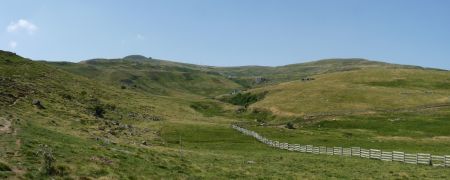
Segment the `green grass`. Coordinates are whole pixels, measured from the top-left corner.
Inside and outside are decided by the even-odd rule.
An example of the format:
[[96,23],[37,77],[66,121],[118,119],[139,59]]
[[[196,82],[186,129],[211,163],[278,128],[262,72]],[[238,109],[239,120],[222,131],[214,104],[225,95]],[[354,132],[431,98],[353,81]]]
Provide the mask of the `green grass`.
[[[179,139],[181,135],[183,147],[185,151],[193,151],[216,156],[210,162],[212,166],[221,168],[221,172],[209,172],[212,174],[217,174],[224,178],[242,178],[247,177],[256,178],[310,178],[314,179],[333,178],[366,178],[370,177],[383,179],[386,178],[445,178],[449,176],[450,170],[441,168],[433,168],[425,166],[406,165],[399,163],[392,163],[356,158],[348,158],[332,156],[316,155],[282,151],[270,148],[258,142],[253,138],[244,135],[226,126],[194,125],[173,124],[164,128],[163,138],[167,139],[169,147],[179,148]],[[198,159],[197,163],[202,164],[203,159]],[[255,162],[253,164],[247,162],[249,161]]]
[[218,116],[223,115],[224,111],[220,105],[217,104],[219,103],[209,102],[194,102],[189,106],[192,108],[201,113],[205,116],[209,117],[214,116]]
[[[76,64],[68,63],[53,63],[30,61],[10,53],[0,52],[0,128],[10,122],[11,127],[0,133],[0,178],[23,179],[189,179],[398,179],[450,179],[450,169],[385,162],[356,158],[348,158],[288,152],[270,148],[230,128],[230,124],[243,121],[251,128],[270,138],[295,143],[334,146],[357,146],[409,152],[427,152],[437,154],[448,154],[449,134],[447,130],[450,109],[444,107],[425,110],[409,109],[398,111],[379,111],[375,113],[325,116],[304,120],[301,112],[326,112],[351,109],[356,107],[366,111],[366,106],[356,105],[355,98],[372,107],[383,109],[400,108],[431,103],[445,102],[448,95],[448,72],[443,71],[408,69],[371,69],[378,66],[402,68],[381,63],[361,61],[325,61],[275,68],[286,73],[278,75],[268,72],[268,78],[280,82],[305,75],[322,74],[313,81],[304,83],[297,81],[271,86],[260,85],[258,89],[251,89],[233,100],[239,105],[251,104],[250,108],[237,112],[238,107],[209,97],[228,93],[233,89],[252,86],[252,67],[240,67],[238,80],[228,79],[219,68],[191,65],[151,59],[135,56],[114,60],[93,60]],[[43,157],[38,152],[45,146],[50,147],[56,160],[54,165],[58,172],[50,177],[42,173]],[[96,106],[106,111],[103,117],[96,117],[92,114]],[[38,98],[46,109],[39,109],[30,103]],[[284,128],[285,122],[292,122],[299,128],[292,130]],[[257,67],[261,72],[273,68]],[[398,97],[400,92],[405,92],[403,99]],[[182,157],[180,157],[180,136],[182,147]],[[241,85],[232,82],[242,80]],[[253,126],[263,123],[269,126]],[[228,73],[235,70],[225,68]],[[306,93],[309,97],[300,96]]]
[[450,116],[450,108],[438,111],[432,111],[416,113],[396,113],[359,116],[351,116],[335,117],[331,119],[324,119],[316,122],[304,123],[298,124],[298,128],[293,130],[278,126],[261,127],[255,126],[250,126],[250,128],[269,138],[274,140],[285,141],[290,143],[305,144],[333,147],[337,146],[344,147],[351,147],[374,148],[376,149],[402,151],[413,153],[432,153],[438,155],[449,155],[450,151],[446,148],[450,145],[449,139],[450,135],[447,129]]
[[433,105],[450,104],[448,85],[450,82],[450,73],[446,71],[423,70],[411,69],[392,69],[373,68],[361,70],[331,73],[315,76],[315,80],[306,82],[300,81],[295,81],[254,89],[250,91],[254,93],[267,91],[268,92],[264,99],[253,104],[249,107],[262,108],[270,110],[274,113],[283,116],[319,116],[325,114],[334,114],[338,115],[349,114],[356,114],[404,109],[414,109],[420,106],[427,105]]
[[252,66],[230,67],[217,67],[212,70],[234,77],[234,80],[251,87],[255,85],[253,82],[255,77],[265,77],[272,83],[278,83],[299,80],[302,78],[313,75],[323,74],[337,72],[366,69],[371,68],[396,69],[398,68],[407,69],[425,69],[420,67],[403,65],[392,64],[355,58],[353,59],[327,59],[316,61],[274,67],[262,66]]
[[214,96],[231,92],[231,90],[240,88],[240,85],[216,73],[210,71],[200,66],[191,65],[152,59],[146,59],[140,56],[131,58],[104,60],[91,60],[78,63],[48,63],[48,64],[73,73],[93,79],[101,82],[119,87],[125,87],[129,89],[148,94],[177,95],[181,93],[208,96]]

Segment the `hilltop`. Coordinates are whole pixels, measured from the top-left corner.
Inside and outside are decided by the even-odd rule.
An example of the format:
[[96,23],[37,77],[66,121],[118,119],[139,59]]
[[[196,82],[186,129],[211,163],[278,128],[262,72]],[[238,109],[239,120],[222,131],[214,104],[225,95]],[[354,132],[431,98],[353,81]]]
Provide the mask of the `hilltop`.
[[[119,85],[133,86],[137,84],[142,84],[141,89],[154,93],[176,90],[182,92],[211,96],[228,93],[235,89],[245,89],[263,85],[272,84],[297,80],[312,75],[372,68],[407,69],[419,69],[438,70],[440,69],[425,68],[417,66],[401,65],[355,58],[343,59],[328,59],[273,67],[269,66],[253,66],[219,67],[190,64],[152,58],[139,55],[131,55],[123,58],[115,59],[94,59],[82,61],[78,63],[58,62],[47,62],[50,64],[70,72],[105,82],[113,83]],[[182,82],[188,80],[197,87],[191,87],[187,85],[178,85]],[[166,84],[167,81],[175,82],[171,84]]]
[[266,78],[268,83],[278,83],[298,80],[305,77],[313,75],[345,71],[358,70],[379,67],[377,68],[402,69],[431,69],[417,66],[403,65],[393,64],[382,62],[356,58],[350,58],[346,59],[326,59],[304,63],[300,63],[274,67],[264,66],[253,66],[231,67],[218,67],[214,70],[228,76],[233,77],[244,82],[255,78],[256,77],[261,77]]
[[118,59],[96,59],[84,61],[77,63],[57,62],[47,63],[75,74],[79,75],[105,83],[119,87],[138,90],[149,94],[170,95],[174,95],[182,93],[185,95],[189,94],[207,96],[213,96],[230,92],[231,90],[240,88],[240,85],[216,73],[209,71],[201,66],[173,62],[149,58],[138,55],[133,55]]

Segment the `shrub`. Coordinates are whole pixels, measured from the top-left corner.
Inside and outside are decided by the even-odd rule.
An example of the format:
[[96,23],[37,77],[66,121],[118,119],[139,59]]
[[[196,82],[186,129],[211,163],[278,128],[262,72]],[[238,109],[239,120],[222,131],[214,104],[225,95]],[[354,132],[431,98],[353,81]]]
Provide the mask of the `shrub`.
[[99,105],[95,105],[93,108],[93,115],[96,117],[100,118],[104,118],[104,115],[106,112],[103,107],[104,106]]
[[222,99],[222,101],[223,101],[236,105],[240,105],[246,107],[247,107],[251,104],[263,99],[267,93],[266,90],[265,92],[253,94],[251,93],[239,93],[229,98]]
[[291,129],[295,129],[295,127],[294,123],[290,122],[289,121],[286,125],[286,128]]
[[56,160],[54,156],[53,157],[53,152],[51,148],[44,144],[40,150],[36,153],[41,155],[43,159],[41,171],[45,174],[48,175],[56,175],[57,173],[57,169],[54,165],[54,164]]
[[105,114],[107,109],[108,110],[114,111],[116,108],[117,107],[113,104],[104,104],[97,98],[93,98],[89,100],[91,105],[91,106],[87,108],[92,114],[93,115],[98,118],[104,118],[104,114]]
[[0,171],[11,171],[11,168],[6,164],[0,161]]

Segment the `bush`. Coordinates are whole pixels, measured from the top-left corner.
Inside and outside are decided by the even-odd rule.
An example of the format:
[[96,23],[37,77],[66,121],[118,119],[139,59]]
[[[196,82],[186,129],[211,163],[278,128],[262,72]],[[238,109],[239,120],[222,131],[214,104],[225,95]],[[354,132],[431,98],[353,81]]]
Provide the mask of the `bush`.
[[94,110],[93,114],[94,116],[100,118],[104,118],[104,115],[106,112],[103,107],[104,106],[98,105],[97,105],[93,107],[93,112]]
[[89,100],[91,101],[90,102],[91,106],[87,108],[92,114],[93,115],[98,118],[104,118],[104,114],[105,114],[107,109],[113,111],[117,108],[116,107],[114,104],[105,104],[101,103],[101,101],[97,98],[93,98]]
[[87,95],[87,92],[86,91],[82,91],[79,93],[83,96]]
[[48,175],[56,175],[57,173],[57,169],[54,165],[56,159],[54,158],[52,149],[46,145],[43,145],[41,149],[36,153],[41,155],[43,159],[41,171],[45,174]]
[[290,122],[289,121],[286,125],[286,128],[291,129],[295,129],[295,127],[294,123]]
[[6,164],[2,162],[0,162],[0,171],[11,171],[11,168]]
[[231,97],[222,99],[222,101],[223,101],[236,105],[240,105],[246,107],[247,107],[251,104],[263,99],[267,93],[266,90],[265,92],[253,94],[251,93],[239,93]]

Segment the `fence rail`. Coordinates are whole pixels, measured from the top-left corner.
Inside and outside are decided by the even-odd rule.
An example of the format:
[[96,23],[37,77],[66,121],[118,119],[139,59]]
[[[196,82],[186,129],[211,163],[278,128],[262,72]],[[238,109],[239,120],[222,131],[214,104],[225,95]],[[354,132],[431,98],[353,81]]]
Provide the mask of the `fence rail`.
[[266,138],[253,131],[240,127],[236,125],[232,125],[232,128],[246,135],[251,136],[255,138],[259,141],[272,147],[290,151],[294,151],[298,152],[318,154],[334,155],[345,156],[355,156],[363,158],[374,159],[385,161],[397,162],[401,162],[409,164],[417,164],[428,165],[438,167],[450,167],[450,155],[440,156],[422,153],[412,154],[396,151],[386,151],[375,149],[366,149],[358,147],[342,148],[344,147],[330,147],[320,146],[306,145],[283,143],[278,141],[274,141]]

